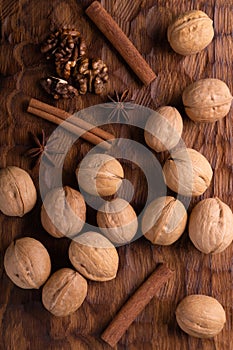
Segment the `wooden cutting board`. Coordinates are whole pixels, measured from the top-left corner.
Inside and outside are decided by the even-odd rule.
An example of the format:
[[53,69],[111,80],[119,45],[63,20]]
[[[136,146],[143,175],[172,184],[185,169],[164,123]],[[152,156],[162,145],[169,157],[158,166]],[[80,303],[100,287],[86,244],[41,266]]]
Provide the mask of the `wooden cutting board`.
[[[188,84],[201,78],[213,77],[223,79],[233,92],[232,54],[233,50],[233,1],[167,0],[101,0],[103,6],[108,10],[157,74],[157,79],[148,87],[143,86],[109,43],[84,14],[84,9],[91,1],[53,0],[0,0],[1,31],[0,66],[1,79],[0,107],[0,166],[17,165],[29,171],[38,189],[38,169],[31,169],[32,162],[22,155],[33,143],[28,132],[40,133],[43,128],[48,136],[55,129],[54,125],[36,118],[25,112],[29,96],[60,107],[70,112],[107,101],[107,96],[88,95],[67,101],[54,101],[39,87],[38,80],[51,71],[51,67],[40,53],[39,45],[51,30],[66,24],[72,24],[80,29],[87,41],[91,55],[102,58],[109,66],[110,74],[109,94],[129,88],[131,96],[136,103],[152,108],[168,104],[177,107],[182,114],[184,122],[183,138],[187,145],[199,151],[209,159],[214,171],[213,183],[203,196],[192,201],[189,210],[202,198],[217,196],[233,209],[233,167],[232,146],[233,142],[232,125],[233,117],[232,110],[226,118],[215,124],[195,124],[186,117],[181,104],[181,93]],[[175,277],[156,296],[131,326],[116,348],[131,350],[198,350],[228,350],[233,348],[232,309],[233,302],[232,281],[232,246],[217,256],[203,255],[193,247],[186,231],[180,240],[169,247],[152,246],[144,237],[129,245],[118,248],[121,263],[116,280],[104,283],[89,282],[88,296],[80,309],[73,315],[63,318],[55,318],[44,309],[41,303],[41,290],[23,290],[13,285],[4,272],[3,259],[5,249],[16,237],[31,236],[40,240],[47,248],[51,256],[53,272],[62,267],[70,267],[67,252],[69,239],[53,239],[43,229],[40,222],[40,199],[36,207],[23,218],[11,218],[0,214],[0,350],[39,350],[44,349],[61,350],[106,350],[111,348],[100,339],[101,333],[120,307],[153,270],[158,262],[164,261],[176,270]],[[210,340],[199,340],[188,336],[178,328],[174,313],[178,303],[184,296],[195,293],[206,294],[217,298],[226,310],[227,323],[222,333]],[[215,38],[208,48],[195,56],[183,57],[173,52],[166,39],[166,29],[173,16],[191,9],[199,9],[204,11],[214,20]],[[147,193],[145,180],[141,171],[129,164],[124,164],[126,176],[132,183],[136,192],[131,202],[138,214],[143,207]],[[69,153],[64,170],[64,183],[77,188],[74,171],[78,163],[92,146],[80,140]],[[109,130],[115,132],[117,136],[131,137],[143,143],[143,132],[139,130],[132,132],[131,127],[109,126]],[[95,212],[88,208],[88,220],[95,223]],[[162,163],[167,155],[160,155],[159,159]]]

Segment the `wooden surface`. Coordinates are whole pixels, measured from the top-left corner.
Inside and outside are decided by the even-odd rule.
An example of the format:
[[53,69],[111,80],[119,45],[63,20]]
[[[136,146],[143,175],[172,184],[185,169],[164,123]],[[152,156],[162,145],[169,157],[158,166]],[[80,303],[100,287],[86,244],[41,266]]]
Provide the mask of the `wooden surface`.
[[[113,94],[114,89],[121,92],[127,87],[136,103],[153,108],[167,104],[175,106],[181,111],[184,121],[184,131],[183,138],[187,145],[203,153],[211,163],[214,173],[212,184],[202,198],[217,196],[233,208],[232,112],[223,120],[214,124],[194,124],[185,116],[181,103],[181,93],[188,84],[200,78],[211,77],[223,79],[233,92],[233,76],[232,63],[233,41],[232,33],[233,21],[233,1],[227,1],[143,0],[103,0],[102,4],[108,10],[146,59],[158,76],[151,86],[143,87],[136,77],[112,47],[84,14],[84,9],[91,1],[33,0],[0,0],[1,33],[0,66],[1,79],[0,107],[0,166],[13,165],[20,166],[30,172],[38,188],[38,169],[31,170],[31,161],[21,156],[32,143],[28,131],[39,133],[42,127],[49,136],[56,126],[35,118],[25,112],[29,96],[54,104],[70,112],[96,104],[107,101],[106,95],[101,97],[89,95],[68,101],[53,102],[40,88],[37,80],[51,71],[51,67],[40,53],[39,44],[47,35],[50,29],[66,24],[76,25],[86,38],[92,55],[101,57],[108,64],[110,71],[109,93]],[[135,321],[117,346],[117,350],[187,350],[228,350],[233,348],[232,341],[233,334],[232,313],[233,298],[232,285],[232,246],[217,256],[204,255],[197,251],[191,243],[186,232],[179,241],[169,247],[152,246],[144,237],[129,245],[119,248],[120,264],[117,279],[105,283],[89,282],[88,296],[81,308],[71,316],[59,319],[50,315],[41,305],[41,290],[26,291],[14,286],[5,274],[3,267],[4,251],[13,239],[29,235],[38,239],[47,247],[51,255],[53,270],[70,266],[67,251],[69,243],[68,239],[57,240],[49,236],[42,228],[40,222],[40,212],[41,200],[39,199],[35,209],[23,218],[11,218],[0,214],[0,350],[39,350],[43,349],[64,350],[106,350],[111,348],[100,339],[100,335],[116,312],[155,267],[158,262],[165,261],[176,271],[174,279],[162,289]],[[194,293],[203,293],[217,298],[226,309],[227,323],[222,333],[212,340],[199,340],[188,336],[179,329],[175,320],[174,312],[179,301],[185,296]],[[169,46],[166,37],[166,29],[173,16],[190,9],[202,9],[214,20],[215,40],[197,56],[184,57],[175,54]],[[80,140],[69,153],[64,170],[64,183],[77,187],[74,171],[78,163],[91,147]],[[139,169],[126,164],[125,171],[136,190],[132,203],[138,214],[146,201],[146,182]],[[109,130],[124,137],[131,137],[143,143],[143,133],[126,127],[109,126]],[[88,220],[95,223],[95,212],[88,208]],[[162,155],[158,158],[163,162],[166,156]],[[190,209],[199,198],[191,203]]]

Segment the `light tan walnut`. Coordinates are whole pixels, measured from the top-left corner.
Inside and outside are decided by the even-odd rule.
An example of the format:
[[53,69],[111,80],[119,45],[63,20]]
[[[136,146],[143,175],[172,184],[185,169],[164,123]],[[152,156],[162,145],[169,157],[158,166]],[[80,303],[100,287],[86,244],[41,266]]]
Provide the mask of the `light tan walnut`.
[[67,186],[63,188],[56,188],[51,191],[46,195],[41,211],[41,221],[43,226],[46,231],[54,237],[59,238],[66,236],[70,237],[74,236],[81,231],[85,223],[86,217],[86,205],[83,196],[77,191]]
[[12,281],[16,285],[21,288],[28,289],[38,289],[45,283],[49,276],[51,271],[51,263],[49,255],[45,247],[37,240],[29,237],[25,237],[12,242],[7,249],[4,258],[4,264],[5,270],[8,276]]
[[134,210],[130,204],[122,198],[117,198],[113,200],[105,203],[99,210],[97,214],[97,222],[100,229],[109,240],[117,244],[122,244],[129,243],[133,238],[137,232],[138,224],[137,216]]
[[195,206],[191,213],[189,223],[189,235],[191,240],[197,249],[206,254],[212,253],[213,254],[219,253],[226,249],[231,243],[233,239],[233,215],[231,210],[229,206],[224,203],[218,198],[209,198],[201,201]]
[[120,163],[116,159],[111,156],[104,154],[92,154],[86,156],[81,162],[79,166],[76,171],[77,180],[80,187],[84,189],[88,193],[97,196],[109,196],[115,194],[121,185],[124,176],[124,172],[122,167]]
[[172,149],[177,145],[180,140],[182,134],[183,128],[183,121],[181,116],[177,109],[173,107],[169,106],[164,106],[157,109],[156,112],[151,115],[148,119],[145,128],[144,134],[147,145],[157,152],[161,152]]
[[158,198],[151,202],[146,209],[143,215],[142,222],[142,232],[146,238],[154,244],[163,245],[169,245],[175,242],[181,236],[185,229],[187,221],[187,213],[183,204],[178,200],[173,197],[168,196]]
[[37,197],[36,189],[32,180],[30,176],[27,172],[20,168],[14,166],[10,166],[5,168],[0,169],[0,209],[5,215],[12,216],[17,216],[21,217],[27,213],[32,210],[36,203]]
[[196,122],[214,122],[219,120],[225,117],[228,113],[230,109],[232,100],[232,96],[230,91],[227,85],[222,81],[218,79],[209,78],[199,80],[188,86],[184,91],[182,97],[186,112],[190,119]]
[[226,321],[226,315],[224,310],[222,306],[215,298],[204,295],[189,295],[182,300],[178,306],[176,310],[176,319],[178,324],[183,331],[190,335],[194,337],[201,338],[210,338],[215,336],[221,332],[223,328]]
[[166,161],[163,170],[165,181],[168,187],[175,192],[185,196],[198,196],[204,193],[210,185],[212,178],[213,172],[211,167],[208,161],[202,154],[197,151],[193,149],[187,148],[189,149],[183,148],[172,152],[170,157]]
[[167,33],[168,40],[170,44],[174,51],[182,55],[190,55],[198,53],[210,44],[214,36],[213,21],[209,18],[207,14],[202,11],[197,10],[193,10],[182,14],[169,25]]
[[87,293],[87,283],[85,279],[77,272],[71,269],[67,268],[63,268],[55,272],[49,279],[44,286],[42,292],[42,301],[44,306],[49,312],[58,317],[63,317],[71,314],[77,310],[82,304],[86,297]]
[[82,274],[86,278],[96,281],[106,281],[111,280],[115,278],[118,270],[119,259],[117,251],[113,244],[106,238],[103,235],[96,232],[88,232],[76,237],[71,243],[69,249],[69,258],[72,264],[78,272]]

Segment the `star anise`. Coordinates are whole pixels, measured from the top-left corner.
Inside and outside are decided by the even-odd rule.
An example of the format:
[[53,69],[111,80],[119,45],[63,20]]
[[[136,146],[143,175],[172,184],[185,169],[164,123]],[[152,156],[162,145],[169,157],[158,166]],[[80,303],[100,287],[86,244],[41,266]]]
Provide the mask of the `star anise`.
[[134,108],[130,102],[132,102],[132,100],[128,101],[127,100],[129,94],[129,90],[127,89],[120,95],[115,90],[114,93],[115,94],[114,98],[108,95],[108,98],[113,102],[108,104],[104,107],[107,108],[112,109],[112,110],[108,117],[108,120],[111,121],[115,120],[115,121],[119,122],[123,119],[125,122],[129,120],[128,110],[133,110]]
[[39,137],[33,133],[30,133],[32,137],[35,144],[35,147],[30,148],[24,155],[27,157],[33,158],[37,158],[36,163],[35,161],[34,167],[38,167],[40,163],[43,155],[47,161],[53,166],[55,165],[54,162],[52,155],[61,154],[63,154],[63,152],[58,152],[55,147],[54,149],[52,144],[56,143],[57,138],[55,138],[51,141],[47,143],[48,138],[45,135],[45,133],[43,129],[42,129],[40,137]]

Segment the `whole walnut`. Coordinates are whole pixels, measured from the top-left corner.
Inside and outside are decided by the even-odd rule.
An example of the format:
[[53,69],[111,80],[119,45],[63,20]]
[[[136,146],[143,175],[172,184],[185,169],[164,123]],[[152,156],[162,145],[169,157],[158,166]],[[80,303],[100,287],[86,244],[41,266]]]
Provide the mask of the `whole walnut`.
[[102,235],[96,232],[88,232],[76,237],[71,243],[69,249],[69,258],[71,262],[75,269],[85,277],[92,280],[97,281],[106,281],[111,280],[115,278],[118,270],[119,259],[117,251],[113,244],[106,238]]
[[122,167],[120,163],[116,159],[111,156],[104,154],[91,154],[84,157],[76,171],[76,175],[79,186],[84,189],[88,193],[97,196],[109,196],[115,194],[121,185],[124,176],[124,172]]
[[169,25],[167,33],[168,40],[170,44],[174,51],[182,55],[190,55],[195,54],[199,52],[209,45],[212,40],[214,36],[213,21],[209,18],[207,14],[202,11],[197,10],[193,10],[182,14]]
[[97,223],[100,229],[109,240],[119,245],[129,243],[133,238],[137,232],[138,224],[137,216],[134,210],[130,204],[126,200],[119,198],[114,199],[114,200],[107,202],[101,207],[97,213]]
[[197,151],[193,149],[186,148],[182,148],[172,152],[170,157],[166,161],[163,170],[165,181],[168,187],[175,192],[185,196],[198,196],[204,193],[210,185],[213,173],[212,169],[208,161],[202,154]]
[[191,213],[189,223],[189,235],[191,240],[197,249],[206,254],[212,253],[213,254],[219,253],[226,249],[231,243],[233,239],[233,215],[231,210],[229,206],[224,203],[218,198],[211,198],[205,199],[199,202],[194,208]]
[[64,268],[55,272],[49,279],[44,286],[42,292],[42,301],[44,306],[49,312],[58,317],[63,317],[69,315],[77,310],[82,304],[86,297],[87,293],[87,283],[85,279],[77,272],[69,268]]
[[183,204],[178,200],[173,197],[168,196],[158,198],[151,202],[146,209],[143,215],[142,222],[142,232],[146,238],[154,244],[165,245],[169,245],[173,243],[181,236],[185,229],[187,221],[187,213]]
[[144,134],[147,145],[153,149],[157,152],[161,152],[164,151],[169,150],[176,146],[180,140],[183,129],[183,123],[182,118],[180,114],[176,108],[168,106],[164,106],[157,109],[155,113],[150,116],[147,121]]
[[13,166],[8,166],[8,167],[0,169],[0,209],[5,215],[12,216],[17,216],[21,217],[27,213],[32,210],[36,203],[37,197],[36,189],[32,180],[30,176],[27,172],[20,168]]
[[54,189],[47,194],[43,203],[41,211],[41,221],[44,229],[54,237],[59,238],[66,236],[70,237],[74,236],[81,231],[85,223],[86,217],[86,205],[83,196],[77,191],[67,186],[63,188],[59,187]]
[[178,324],[183,331],[190,335],[194,337],[201,338],[210,338],[215,336],[221,332],[223,328],[226,321],[226,315],[224,310],[222,306],[215,298],[204,295],[189,295],[182,300],[178,306],[176,310],[176,319]]
[[188,86],[184,91],[182,97],[186,112],[190,119],[197,122],[214,122],[223,118],[227,115],[229,111],[231,106],[232,98],[230,91],[227,85],[222,81],[218,79],[209,78],[199,80]]
[[51,263],[49,255],[45,247],[37,240],[29,237],[25,237],[12,242],[7,249],[4,258],[4,265],[6,273],[13,283],[17,285],[18,287],[26,289],[38,289],[45,283],[49,276],[51,271]]

